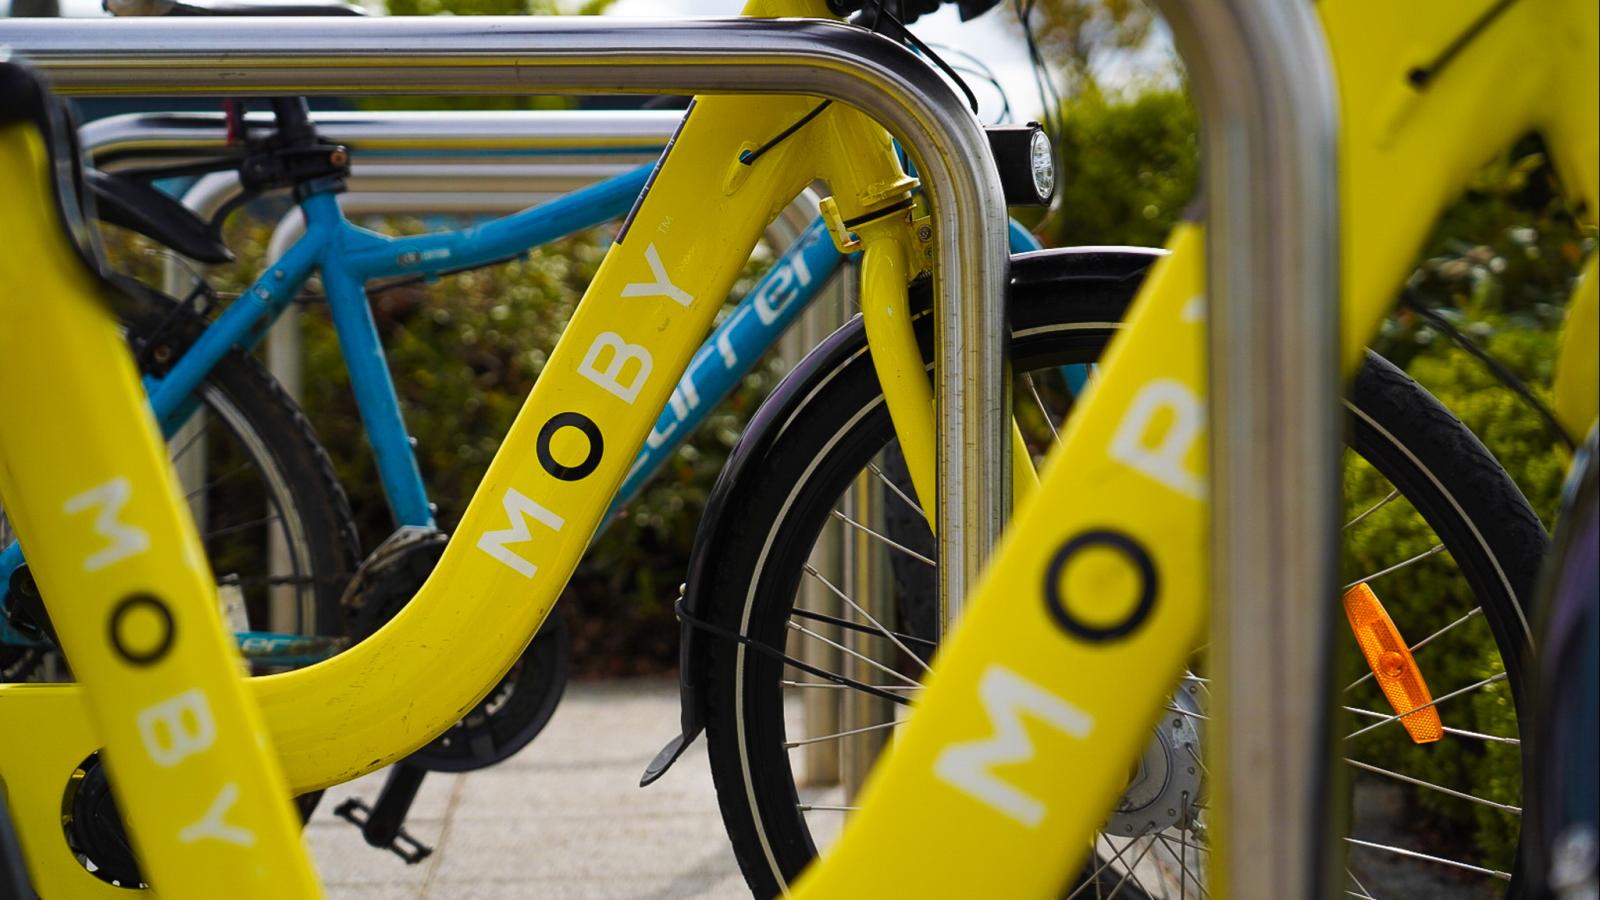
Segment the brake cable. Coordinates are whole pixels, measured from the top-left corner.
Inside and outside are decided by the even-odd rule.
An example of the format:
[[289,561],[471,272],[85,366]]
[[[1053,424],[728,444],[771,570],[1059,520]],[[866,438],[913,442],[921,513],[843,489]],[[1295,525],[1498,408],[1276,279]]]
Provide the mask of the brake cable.
[[911,706],[911,699],[872,685],[816,667],[754,639],[695,616],[687,611],[681,596],[675,604],[675,610],[681,622],[711,635],[733,641],[802,671],[824,679],[829,682],[861,691],[870,695],[902,705]]
[[[909,44],[922,55],[932,62],[954,81],[964,94],[973,113],[978,114],[979,105],[975,94],[959,73],[928,46],[908,30],[905,24],[884,8],[885,0],[874,0],[873,5],[876,14],[870,17],[869,32],[882,35],[880,26],[889,22],[898,32],[900,41]],[[739,163],[749,166],[762,156],[798,131],[831,105],[832,100],[824,100],[775,136],[753,150],[743,151],[739,157]]]
[[1548,431],[1570,452],[1576,450],[1576,444],[1561,426],[1552,411],[1532,391],[1524,380],[1452,324],[1438,311],[1424,305],[1419,295],[1409,288],[1402,292],[1399,305],[1414,312],[1430,326],[1443,334],[1463,350],[1481,362],[1497,378],[1527,404],[1542,420]]
[[1475,39],[1496,19],[1505,12],[1514,4],[1517,0],[1500,0],[1478,17],[1465,31],[1454,39],[1440,54],[1427,64],[1412,68],[1406,76],[1412,86],[1420,90],[1424,88]]

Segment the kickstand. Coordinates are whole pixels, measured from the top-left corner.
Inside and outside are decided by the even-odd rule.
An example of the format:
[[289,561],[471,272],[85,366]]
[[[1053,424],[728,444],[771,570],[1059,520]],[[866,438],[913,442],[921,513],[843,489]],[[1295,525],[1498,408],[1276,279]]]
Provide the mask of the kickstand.
[[335,808],[335,814],[360,828],[364,839],[371,846],[392,851],[410,865],[416,865],[434,851],[407,833],[402,825],[428,770],[402,762],[393,767],[374,805],[369,808],[360,798],[350,798]]

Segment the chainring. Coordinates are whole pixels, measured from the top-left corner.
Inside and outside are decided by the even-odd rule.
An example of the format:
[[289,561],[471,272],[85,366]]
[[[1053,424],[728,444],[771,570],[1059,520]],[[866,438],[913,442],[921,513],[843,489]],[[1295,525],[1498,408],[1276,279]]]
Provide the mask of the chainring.
[[[542,731],[559,703],[570,671],[570,636],[561,615],[550,615],[532,642],[492,690],[457,723],[406,760],[411,764],[433,771],[464,772],[495,765],[517,753]],[[344,595],[344,605],[351,638],[364,640],[395,616],[417,592],[437,563],[449,539],[437,530],[406,527],[396,532],[364,563]]]

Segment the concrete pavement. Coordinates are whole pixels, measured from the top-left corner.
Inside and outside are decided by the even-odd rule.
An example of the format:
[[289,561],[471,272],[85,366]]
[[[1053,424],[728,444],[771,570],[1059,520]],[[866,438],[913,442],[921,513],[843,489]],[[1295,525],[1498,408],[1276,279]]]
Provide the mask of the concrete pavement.
[[372,803],[386,775],[383,771],[329,791],[305,830],[330,900],[506,900],[513,898],[649,898],[744,898],[749,897],[722,827],[702,740],[658,784],[644,790],[636,785],[646,763],[678,726],[676,683],[668,679],[571,685],[548,727],[529,747],[502,765],[463,775],[429,774],[413,807],[407,830],[434,849],[434,855],[411,867],[394,854],[368,847],[355,827],[332,815],[341,800],[354,794]]

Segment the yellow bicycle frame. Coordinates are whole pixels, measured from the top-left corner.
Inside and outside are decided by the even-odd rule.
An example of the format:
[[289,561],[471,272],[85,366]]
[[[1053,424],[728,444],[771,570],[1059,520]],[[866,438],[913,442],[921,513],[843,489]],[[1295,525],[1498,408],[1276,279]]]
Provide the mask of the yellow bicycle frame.
[[[1125,782],[1127,761],[1136,758],[1200,638],[1205,609],[1206,547],[1202,234],[1184,225],[1174,235],[1098,371],[1096,388],[1072,418],[1043,474],[1036,501],[1018,512],[954,637],[943,646],[914,713],[875,769],[835,848],[800,880],[797,896],[1050,897],[1077,871]],[[1434,62],[1496,2],[1492,0],[1322,0],[1317,6],[1335,62],[1341,96],[1342,362],[1347,375],[1388,309],[1440,211],[1490,157],[1530,130],[1544,134],[1567,187],[1592,224],[1600,206],[1597,5],[1591,0],[1523,0],[1510,6],[1418,86],[1411,71]],[[1595,259],[1590,259],[1569,317],[1558,386],[1564,425],[1580,436],[1595,422]],[[1227,896],[1227,872],[1214,872],[1213,896]]]
[[[887,252],[893,277],[873,277],[862,300],[877,309],[904,308],[907,282],[929,263],[913,230],[913,180],[902,171],[889,134],[855,110],[836,103],[749,164],[741,159],[812,111],[819,100],[789,96],[698,97],[561,338],[430,579],[392,622],[350,651],[304,670],[249,681],[290,789],[297,794],[346,781],[405,757],[454,723],[507,671],[554,605],[672,388],[706,333],[765,226],[804,188],[819,178],[830,186],[838,219],[858,229],[867,267],[878,273]],[[63,775],[102,744],[91,711],[98,703],[80,685],[0,686],[0,732],[30,734],[30,741],[0,744],[0,769],[36,886],[45,897],[112,897],[115,890],[86,873],[59,841]],[[894,418],[910,432],[933,435],[933,412],[919,355],[897,364],[914,364],[915,378],[897,373],[891,354],[878,364],[891,388]],[[52,611],[90,579],[45,555],[28,557]],[[81,548],[82,535],[17,516],[25,546]],[[173,794],[142,793],[124,803],[157,821],[176,821],[189,813]],[[829,16],[823,0],[751,0],[745,14]],[[67,407],[67,416],[96,420],[130,403],[125,393],[109,392]],[[38,222],[39,210],[8,207],[0,211],[4,233],[22,232]],[[910,318],[902,315],[875,328],[877,341],[910,339]],[[64,415],[59,408],[10,407],[12,423]],[[125,517],[142,516],[165,500],[139,494],[120,507]],[[920,472],[932,472],[932,443],[911,452]],[[180,884],[164,870],[154,870],[160,890]],[[22,328],[13,333],[24,342],[42,333],[73,333]],[[194,669],[188,681],[209,686],[215,677]],[[94,651],[66,649],[75,668]],[[15,272],[9,286],[28,285],[27,272]],[[192,595],[214,605],[212,589]],[[3,402],[17,402],[27,392],[11,391]],[[39,297],[34,286],[17,296]]]
[[0,430],[0,492],[75,675],[86,688],[84,708],[63,719],[52,714],[50,685],[5,685],[0,699],[0,773],[9,806],[50,812],[31,821],[17,817],[32,872],[75,871],[79,885],[53,890],[35,878],[46,897],[110,896],[119,892],[83,870],[63,839],[64,792],[87,750],[101,749],[146,880],[199,887],[170,896],[215,897],[204,886],[228,885],[230,896],[245,898],[311,897],[320,894],[278,761],[261,739],[263,721],[239,674],[242,663],[221,622],[214,581],[126,345],[101,296],[101,286],[78,259],[56,211],[45,144],[31,124],[0,126],[0,233],[6,234],[0,264],[0,413],[10,425]]

